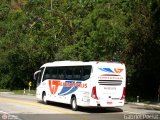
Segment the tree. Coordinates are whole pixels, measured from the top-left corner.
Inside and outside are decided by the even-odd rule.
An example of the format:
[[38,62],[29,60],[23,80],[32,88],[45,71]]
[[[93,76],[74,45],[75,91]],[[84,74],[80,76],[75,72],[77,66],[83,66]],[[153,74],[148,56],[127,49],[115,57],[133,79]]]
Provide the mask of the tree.
[[129,88],[133,90],[130,91],[134,94],[131,95],[136,95],[135,91],[139,91],[139,93],[138,94],[144,98],[156,99],[158,86],[159,82],[159,77],[155,74],[157,74],[157,70],[156,70],[159,66],[159,56],[160,52],[159,48],[159,44],[157,44],[159,39],[159,34],[157,34],[157,30],[159,27],[159,21],[158,23],[159,18],[157,16],[160,11],[159,2],[157,1],[147,1],[143,0],[145,1],[137,1],[133,2],[134,7],[134,11],[132,13],[131,18],[131,22],[129,31],[127,31],[128,46],[126,50],[126,54],[127,62],[129,66],[129,70],[130,72],[133,68],[134,69],[130,77],[130,84],[131,84]]

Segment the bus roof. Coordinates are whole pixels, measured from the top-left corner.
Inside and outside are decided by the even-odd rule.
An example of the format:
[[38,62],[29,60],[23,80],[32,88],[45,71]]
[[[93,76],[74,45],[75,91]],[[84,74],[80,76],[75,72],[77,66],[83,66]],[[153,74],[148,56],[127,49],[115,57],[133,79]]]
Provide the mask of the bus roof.
[[105,63],[112,64],[119,64],[124,65],[124,63],[113,62],[105,61],[91,61],[87,62],[81,61],[57,61],[53,62],[45,63],[45,64],[41,66],[41,68],[44,67],[59,66],[71,66],[80,65],[78,66],[85,65],[94,65],[103,63],[104,65],[104,63],[107,64]]

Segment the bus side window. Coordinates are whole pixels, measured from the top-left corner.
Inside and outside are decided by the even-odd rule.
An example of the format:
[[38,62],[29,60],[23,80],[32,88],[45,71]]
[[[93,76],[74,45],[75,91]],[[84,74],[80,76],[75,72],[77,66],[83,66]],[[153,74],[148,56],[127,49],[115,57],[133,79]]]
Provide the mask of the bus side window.
[[91,72],[91,66],[84,66],[83,70],[83,74],[82,79],[85,80],[89,79]]
[[75,67],[73,77],[73,79],[77,80],[81,80],[82,72],[82,67]]
[[45,72],[44,73],[43,80],[41,81],[47,80],[45,79],[50,79],[50,68],[46,68]]
[[53,79],[57,79],[57,68],[55,67],[53,67],[51,71],[51,78]]
[[68,80],[72,80],[73,78],[73,71],[72,67],[67,67],[66,72],[66,79]]
[[58,79],[65,80],[65,71],[64,67],[60,67],[62,68],[59,68],[58,73]]
[[42,75],[44,68],[39,69],[42,71],[38,73],[37,76],[37,87],[40,85],[41,81]]

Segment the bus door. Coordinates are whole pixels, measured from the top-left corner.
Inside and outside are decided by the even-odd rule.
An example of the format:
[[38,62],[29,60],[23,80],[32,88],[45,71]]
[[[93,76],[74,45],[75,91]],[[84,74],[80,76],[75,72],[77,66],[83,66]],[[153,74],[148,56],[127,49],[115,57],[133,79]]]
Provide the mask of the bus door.
[[42,84],[41,86],[42,77],[44,69],[45,68],[41,68],[40,70],[35,72],[34,75],[34,80],[38,81],[37,82],[36,93],[37,98],[41,99],[41,94],[42,92],[41,88]]

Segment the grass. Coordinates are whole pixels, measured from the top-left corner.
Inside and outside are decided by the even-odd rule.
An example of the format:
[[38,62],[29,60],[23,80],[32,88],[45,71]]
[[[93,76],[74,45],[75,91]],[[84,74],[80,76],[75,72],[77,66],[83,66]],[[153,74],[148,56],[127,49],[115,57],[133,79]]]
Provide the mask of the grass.
[[[156,104],[160,103],[159,101],[158,103],[158,98],[156,99],[157,98],[153,99],[147,99],[139,98],[139,103],[152,104]],[[137,102],[137,97],[128,97],[127,95],[126,100],[128,102]]]
[[10,90],[4,89],[0,89],[0,92],[10,92]]
[[30,90],[30,93],[29,90],[25,90],[25,92],[24,94],[24,90],[10,90],[4,89],[0,89],[0,92],[13,92],[14,94],[23,95],[23,94],[28,95],[26,94],[31,94],[35,95],[36,93],[36,91],[34,90]]
[[126,97],[126,101],[129,102],[136,102],[137,101],[136,98],[132,97]]
[[35,95],[36,93],[36,91],[34,90],[30,90],[30,93],[29,90],[25,90],[25,93],[24,92],[24,90],[14,90],[11,92],[15,92],[13,93],[21,95],[24,94],[32,94]]

